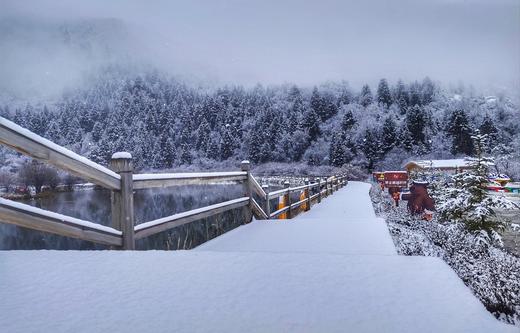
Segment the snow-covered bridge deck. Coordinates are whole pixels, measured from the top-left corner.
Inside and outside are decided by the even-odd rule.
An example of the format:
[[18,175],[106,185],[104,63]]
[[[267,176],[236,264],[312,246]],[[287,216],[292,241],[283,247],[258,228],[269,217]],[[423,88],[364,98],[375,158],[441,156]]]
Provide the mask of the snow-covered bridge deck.
[[368,193],[369,184],[350,181],[348,186],[334,195],[329,197],[320,204],[313,206],[312,210],[291,220],[255,221],[247,225],[240,227],[198,247],[196,250],[254,252],[314,253],[374,255],[396,255],[394,245],[384,220],[376,217]]
[[0,253],[0,331],[13,332],[295,332],[518,332],[517,328],[500,323],[491,316],[445,263],[435,258],[397,256],[383,220],[375,218],[368,195],[368,185],[352,182],[309,212],[289,221],[258,221],[239,228],[192,251],[162,252],[155,251],[141,252],[16,251]]

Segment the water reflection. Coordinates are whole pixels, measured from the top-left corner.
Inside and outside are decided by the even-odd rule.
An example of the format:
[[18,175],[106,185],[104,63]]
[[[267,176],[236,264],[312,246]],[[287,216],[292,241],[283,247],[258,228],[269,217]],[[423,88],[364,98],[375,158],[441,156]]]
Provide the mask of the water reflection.
[[[164,189],[138,190],[134,195],[136,224],[138,224],[177,213],[241,197],[244,189],[239,185],[206,185],[204,186],[183,186]],[[136,245],[138,249],[162,249],[171,250],[192,248],[202,243],[234,228],[245,222],[243,209],[239,208],[205,219],[186,225],[178,227],[138,241]],[[56,193],[44,198],[29,200],[22,202],[30,205],[104,225],[111,226],[110,192],[106,190],[90,190]],[[36,231],[11,225],[0,223],[0,250],[25,249],[104,249],[108,247],[93,243]]]

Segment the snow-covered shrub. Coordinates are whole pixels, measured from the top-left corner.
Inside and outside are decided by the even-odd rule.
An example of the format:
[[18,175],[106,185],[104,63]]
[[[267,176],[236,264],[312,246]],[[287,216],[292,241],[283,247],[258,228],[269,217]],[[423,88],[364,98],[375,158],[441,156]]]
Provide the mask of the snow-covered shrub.
[[374,184],[371,191],[372,201],[377,214],[384,216],[398,253],[402,255],[415,255],[440,257],[449,265],[495,317],[512,324],[520,325],[520,258],[507,252],[502,248],[495,246],[496,242],[487,242],[488,238],[467,230],[464,224],[460,222],[448,223],[440,223],[436,218],[428,222],[409,215],[403,207],[394,208],[391,198]]

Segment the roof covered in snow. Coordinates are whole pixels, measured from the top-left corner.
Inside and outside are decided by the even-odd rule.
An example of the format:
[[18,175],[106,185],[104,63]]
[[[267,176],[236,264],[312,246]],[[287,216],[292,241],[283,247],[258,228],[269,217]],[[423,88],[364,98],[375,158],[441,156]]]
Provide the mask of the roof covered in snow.
[[425,160],[411,161],[405,164],[405,168],[408,169],[418,168],[425,169],[448,169],[467,168],[471,168],[473,162],[469,159],[447,159],[445,160]]

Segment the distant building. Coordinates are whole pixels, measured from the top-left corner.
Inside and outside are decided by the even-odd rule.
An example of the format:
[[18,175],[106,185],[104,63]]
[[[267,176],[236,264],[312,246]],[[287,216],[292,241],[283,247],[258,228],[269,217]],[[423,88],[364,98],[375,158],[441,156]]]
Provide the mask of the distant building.
[[438,171],[446,173],[458,173],[473,168],[472,163],[474,162],[470,159],[451,159],[447,160],[425,160],[411,161],[405,164],[405,168],[409,173],[413,171]]

